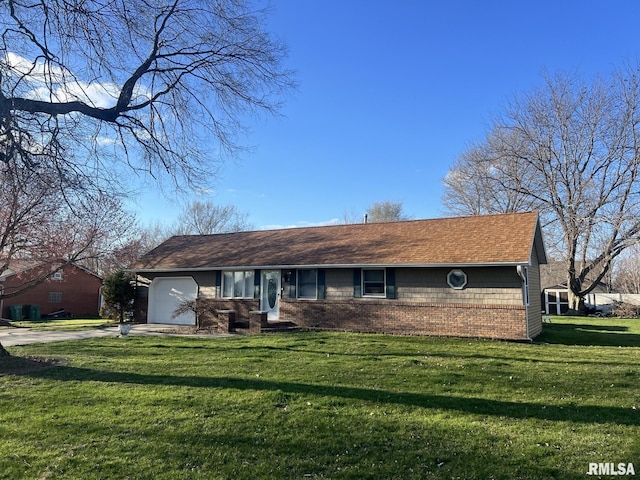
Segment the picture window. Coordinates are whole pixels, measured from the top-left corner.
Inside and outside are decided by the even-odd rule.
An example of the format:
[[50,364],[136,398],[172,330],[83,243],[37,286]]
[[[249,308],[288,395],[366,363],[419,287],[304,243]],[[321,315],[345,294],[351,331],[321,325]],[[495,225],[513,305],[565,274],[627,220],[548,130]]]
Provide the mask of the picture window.
[[222,277],[222,296],[225,298],[254,298],[255,286],[254,280],[255,274],[253,270],[249,270],[247,271],[224,271]]

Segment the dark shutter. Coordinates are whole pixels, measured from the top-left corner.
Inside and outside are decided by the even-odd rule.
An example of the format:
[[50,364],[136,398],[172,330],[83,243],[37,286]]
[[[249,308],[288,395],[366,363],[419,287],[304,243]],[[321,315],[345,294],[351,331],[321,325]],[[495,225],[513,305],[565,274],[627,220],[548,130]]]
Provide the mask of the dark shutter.
[[317,296],[318,299],[326,299],[326,289],[325,270],[321,269],[317,269],[317,283],[318,287]]
[[219,271],[215,271],[215,287],[216,297],[222,297],[222,292],[221,288],[222,280],[222,272],[218,270]]
[[260,269],[259,271],[257,268],[254,272],[254,298],[259,300],[260,296],[261,274],[261,273]]
[[289,298],[296,298],[296,283],[297,285],[296,279],[296,275],[297,271],[293,269],[290,273],[289,288]]
[[362,296],[362,284],[361,277],[362,273],[361,269],[354,269],[353,272],[353,282],[354,294],[354,298],[361,298]]
[[386,268],[386,299],[396,299],[397,297],[395,281],[395,268]]

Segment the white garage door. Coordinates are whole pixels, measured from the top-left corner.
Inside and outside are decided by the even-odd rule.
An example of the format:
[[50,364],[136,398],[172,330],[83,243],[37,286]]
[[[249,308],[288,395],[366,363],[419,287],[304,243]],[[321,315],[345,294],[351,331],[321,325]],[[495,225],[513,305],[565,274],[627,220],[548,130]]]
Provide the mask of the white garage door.
[[177,317],[173,317],[174,312],[183,301],[196,300],[198,288],[192,277],[160,277],[153,280],[149,289],[148,323],[161,324],[195,325],[195,314],[192,312],[185,313]]

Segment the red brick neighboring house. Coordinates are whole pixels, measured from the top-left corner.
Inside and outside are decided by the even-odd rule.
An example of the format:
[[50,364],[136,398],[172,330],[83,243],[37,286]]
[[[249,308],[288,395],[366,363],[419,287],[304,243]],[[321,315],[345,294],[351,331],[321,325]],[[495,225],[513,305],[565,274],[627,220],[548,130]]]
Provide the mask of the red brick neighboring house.
[[[42,283],[16,296],[1,300],[1,314],[3,318],[10,318],[9,307],[16,305],[38,305],[41,314],[48,314],[61,309],[71,313],[75,316],[92,315],[99,315],[100,291],[102,284],[102,280],[99,276],[85,268],[74,264],[69,264],[59,271],[51,275]],[[0,278],[0,287],[6,295],[18,289],[36,275],[42,268],[41,264],[27,261],[12,262],[10,269]]]
[[152,323],[194,324],[195,314],[174,315],[175,307],[184,300],[201,298],[215,315],[232,310],[236,318],[250,318],[255,311],[266,312],[269,321],[288,321],[300,327],[402,334],[480,337],[530,341],[542,331],[539,265],[547,261],[537,212],[511,214],[259,231],[200,236],[175,236],[147,254],[132,268],[149,288],[139,288],[137,318]]

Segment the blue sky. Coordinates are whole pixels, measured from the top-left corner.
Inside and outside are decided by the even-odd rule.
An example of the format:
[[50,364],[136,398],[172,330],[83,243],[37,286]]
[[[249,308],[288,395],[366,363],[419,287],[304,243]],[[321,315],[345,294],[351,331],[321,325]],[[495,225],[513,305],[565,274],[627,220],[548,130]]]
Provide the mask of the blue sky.
[[[640,57],[640,2],[632,0],[590,1],[484,1],[271,0],[270,30],[289,45],[288,67],[295,70],[299,89],[287,97],[281,118],[267,117],[250,120],[246,143],[254,148],[235,162],[225,162],[210,196],[193,195],[193,199],[236,205],[256,228],[301,226],[339,222],[345,214],[361,216],[372,202],[388,200],[403,202],[405,213],[414,218],[442,217],[442,178],[468,144],[482,137],[493,114],[501,110],[510,97],[541,84],[543,72],[578,72],[583,75],[607,74],[625,62],[637,62]],[[184,200],[151,194],[140,196],[134,206],[142,222],[174,221]]]

